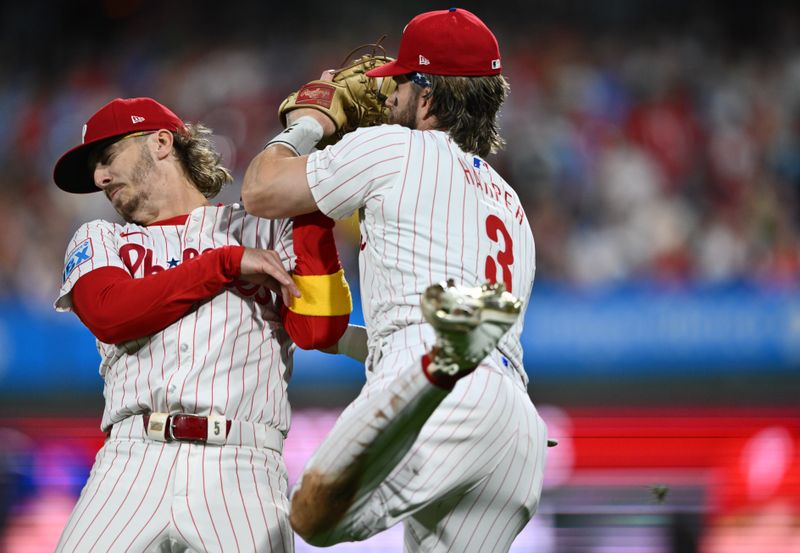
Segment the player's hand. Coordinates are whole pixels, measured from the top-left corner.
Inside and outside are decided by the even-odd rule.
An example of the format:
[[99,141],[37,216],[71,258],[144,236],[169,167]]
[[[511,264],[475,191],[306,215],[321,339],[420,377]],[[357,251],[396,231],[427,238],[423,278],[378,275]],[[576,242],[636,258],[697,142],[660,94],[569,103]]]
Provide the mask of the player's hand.
[[280,294],[285,305],[289,305],[291,296],[299,298],[301,294],[289,273],[285,269],[278,254],[273,250],[254,248],[245,248],[240,267],[240,278],[245,281],[264,286],[276,293]]

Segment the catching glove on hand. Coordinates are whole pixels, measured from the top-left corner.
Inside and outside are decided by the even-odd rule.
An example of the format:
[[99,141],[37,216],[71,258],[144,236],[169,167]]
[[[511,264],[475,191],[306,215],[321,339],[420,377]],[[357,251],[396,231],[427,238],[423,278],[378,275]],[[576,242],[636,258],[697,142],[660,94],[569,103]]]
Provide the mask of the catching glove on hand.
[[372,78],[366,76],[366,72],[394,60],[384,55],[377,55],[377,49],[384,50],[380,45],[381,39],[377,43],[360,46],[354,50],[346,57],[348,61],[355,52],[366,47],[373,47],[372,53],[360,57],[349,63],[345,62],[342,68],[335,70],[332,81],[313,80],[288,96],[279,108],[281,123],[285,126],[288,112],[300,108],[313,108],[326,114],[335,123],[336,131],[332,136],[323,138],[318,144],[319,149],[338,142],[344,134],[359,128],[387,123],[389,111],[384,102],[395,91],[396,83],[393,78]]

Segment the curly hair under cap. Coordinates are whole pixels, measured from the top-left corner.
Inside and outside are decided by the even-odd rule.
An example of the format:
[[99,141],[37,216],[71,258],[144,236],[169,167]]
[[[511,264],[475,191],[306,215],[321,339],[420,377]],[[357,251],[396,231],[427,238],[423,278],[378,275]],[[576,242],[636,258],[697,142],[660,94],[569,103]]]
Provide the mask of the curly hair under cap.
[[201,124],[185,124],[186,132],[173,132],[175,154],[189,178],[206,198],[211,198],[217,195],[226,184],[232,182],[233,178],[229,170],[220,164],[221,157],[212,144],[212,131]]
[[428,94],[431,104],[429,113],[437,117],[440,129],[447,131],[454,141],[465,151],[484,157],[501,149],[506,144],[498,132],[497,115],[510,89],[508,82],[503,75],[479,76],[446,76],[424,74],[430,83],[431,89]]

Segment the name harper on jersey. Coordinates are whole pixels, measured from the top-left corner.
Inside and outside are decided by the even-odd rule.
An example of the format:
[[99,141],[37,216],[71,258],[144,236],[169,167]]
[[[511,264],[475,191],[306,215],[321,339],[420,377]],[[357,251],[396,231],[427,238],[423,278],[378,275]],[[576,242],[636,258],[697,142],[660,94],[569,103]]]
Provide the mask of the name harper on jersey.
[[488,181],[482,176],[479,170],[481,165],[487,163],[476,156],[472,168],[465,164],[462,159],[458,159],[464,173],[466,183],[473,186],[482,192],[484,196],[501,206],[512,215],[519,224],[523,224],[525,218],[525,214],[516,195],[510,192],[505,186],[501,188],[501,186],[491,180],[491,172],[486,172],[489,177]]
[[[161,266],[153,263],[154,254],[153,250],[138,244],[128,243],[120,247],[119,254],[125,266],[134,278],[138,278],[159,273],[170,268],[176,267],[179,263],[175,259],[168,262],[168,267]],[[271,292],[266,287],[238,279],[232,284],[244,297],[252,297],[255,302],[262,305],[272,304]],[[182,253],[182,263],[212,250],[212,248],[208,248],[200,252],[193,248],[185,248]]]

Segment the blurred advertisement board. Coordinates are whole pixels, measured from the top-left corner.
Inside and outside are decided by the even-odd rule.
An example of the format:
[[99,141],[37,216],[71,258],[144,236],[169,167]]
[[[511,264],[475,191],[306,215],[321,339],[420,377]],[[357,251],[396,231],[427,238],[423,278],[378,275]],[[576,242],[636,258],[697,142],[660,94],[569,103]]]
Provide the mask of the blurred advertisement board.
[[[667,290],[645,286],[625,286],[602,290],[579,290],[536,284],[526,316],[523,337],[526,368],[532,377],[568,377],[604,374],[620,376],[650,374],[692,375],[695,370],[744,373],[787,372],[800,368],[800,290],[769,290],[745,285]],[[19,303],[4,303],[0,312],[0,390],[6,392],[74,389],[88,391],[99,389],[101,382],[96,371],[99,361],[93,338],[75,316],[53,313],[45,306],[38,310]],[[293,385],[301,388],[308,383],[358,384],[363,378],[363,366],[342,357],[315,352],[297,351]],[[353,321],[360,322],[360,305],[356,302]]]

